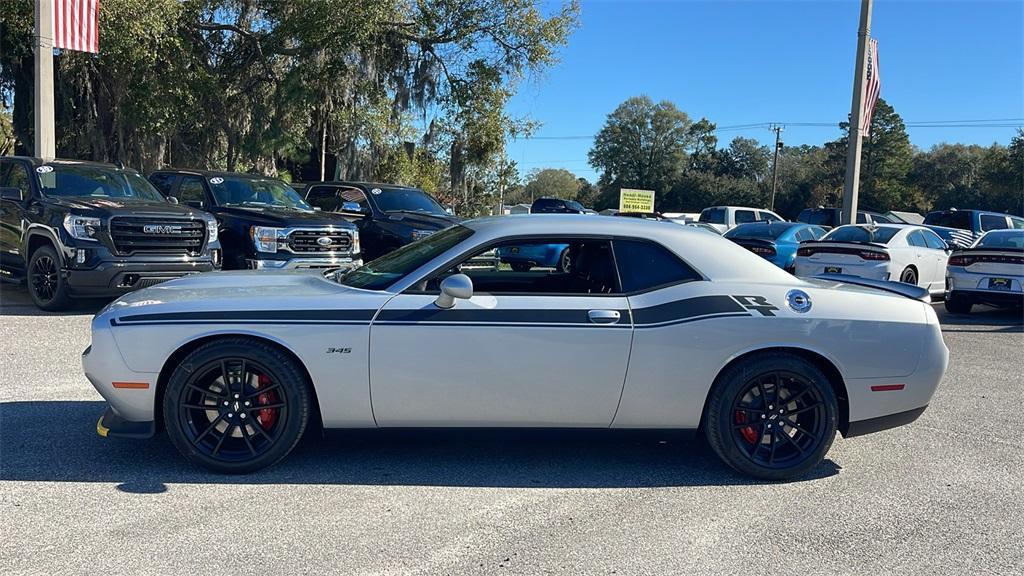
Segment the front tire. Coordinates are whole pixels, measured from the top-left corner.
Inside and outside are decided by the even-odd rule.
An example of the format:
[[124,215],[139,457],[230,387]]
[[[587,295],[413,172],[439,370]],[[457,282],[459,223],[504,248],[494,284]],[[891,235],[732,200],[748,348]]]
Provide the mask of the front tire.
[[766,480],[784,480],[802,475],[820,463],[832,444],[838,425],[838,402],[827,377],[815,366],[797,355],[786,353],[761,353],[746,358],[727,368],[716,381],[709,396],[705,414],[705,434],[711,447],[726,464],[741,473]]
[[947,311],[948,312],[954,314],[970,314],[973,306],[973,303],[962,296],[958,295],[954,292],[951,292],[945,300],[944,305]]
[[28,288],[31,299],[39,309],[49,311],[58,311],[67,309],[71,304],[67,281],[61,271],[61,259],[53,247],[46,245],[39,248],[33,252],[29,262],[28,275]]
[[188,460],[216,472],[234,474],[251,472],[274,464],[289,454],[301,438],[309,419],[310,407],[309,381],[294,360],[279,349],[264,342],[245,338],[223,338],[202,345],[183,359],[170,378],[163,400],[164,421],[171,441]]

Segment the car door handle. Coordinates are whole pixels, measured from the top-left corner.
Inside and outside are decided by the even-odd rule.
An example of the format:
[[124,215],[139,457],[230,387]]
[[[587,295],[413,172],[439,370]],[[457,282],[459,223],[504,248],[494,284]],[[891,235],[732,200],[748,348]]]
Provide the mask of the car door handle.
[[615,310],[590,310],[588,313],[588,317],[591,322],[597,324],[612,324],[617,323],[620,319],[620,312]]

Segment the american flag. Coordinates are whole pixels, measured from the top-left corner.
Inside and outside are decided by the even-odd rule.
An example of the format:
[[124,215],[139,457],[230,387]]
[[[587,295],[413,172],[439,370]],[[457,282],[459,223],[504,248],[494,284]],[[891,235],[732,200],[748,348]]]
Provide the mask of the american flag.
[[865,105],[864,111],[863,122],[861,128],[865,134],[869,134],[873,112],[880,93],[880,71],[878,59],[878,54],[877,41],[872,38],[869,42],[869,47],[867,77]]
[[56,48],[86,52],[98,53],[98,22],[99,0],[50,0],[52,4],[53,44]]

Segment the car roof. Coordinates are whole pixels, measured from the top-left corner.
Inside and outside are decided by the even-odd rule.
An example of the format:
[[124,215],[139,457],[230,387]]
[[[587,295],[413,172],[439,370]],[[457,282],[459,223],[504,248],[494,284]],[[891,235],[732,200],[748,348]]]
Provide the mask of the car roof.
[[648,239],[666,247],[712,280],[743,280],[793,284],[793,277],[773,264],[724,238],[693,227],[679,225],[668,220],[657,221],[638,218],[620,218],[582,214],[522,214],[486,217],[467,221],[461,224],[474,230],[480,237],[478,241],[486,242],[512,236],[543,236],[588,235]]
[[255,180],[276,180],[284,182],[280,178],[258,174],[238,172],[198,169],[166,168],[155,170],[150,174],[163,173],[198,175],[208,178],[213,177],[222,177],[241,178]]
[[354,181],[326,181],[322,182],[309,182],[304,184],[308,187],[316,185],[329,185],[354,187],[370,189],[374,188],[411,190],[422,191],[421,189],[411,186],[389,183]]
[[[25,156],[3,156],[3,158],[9,158],[23,161],[27,161],[33,165],[38,166],[46,164],[57,165],[80,165],[91,166],[115,169],[123,169],[112,163],[107,163],[84,160],[58,158],[50,159],[45,159],[37,157]],[[122,168],[125,169],[134,170],[130,168]]]

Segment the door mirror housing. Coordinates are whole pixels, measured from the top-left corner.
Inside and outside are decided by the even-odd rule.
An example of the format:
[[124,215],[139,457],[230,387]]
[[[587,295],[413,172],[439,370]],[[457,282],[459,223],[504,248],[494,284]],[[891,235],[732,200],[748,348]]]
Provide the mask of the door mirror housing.
[[343,202],[341,209],[342,212],[347,212],[359,214],[366,214],[369,212],[363,208],[359,203],[355,202]]
[[168,202],[175,205],[179,204],[179,201],[177,197],[172,196],[168,196],[167,199]]
[[455,274],[444,279],[440,284],[440,289],[441,293],[435,301],[435,305],[439,308],[444,309],[450,309],[454,307],[456,299],[470,299],[473,295],[473,286],[472,281],[466,274]]
[[19,201],[19,202],[23,200],[20,188],[14,187],[2,187],[0,190],[0,199],[7,200]]
[[185,202],[186,205],[192,207],[201,209],[205,208],[205,203],[200,200],[191,200]]

